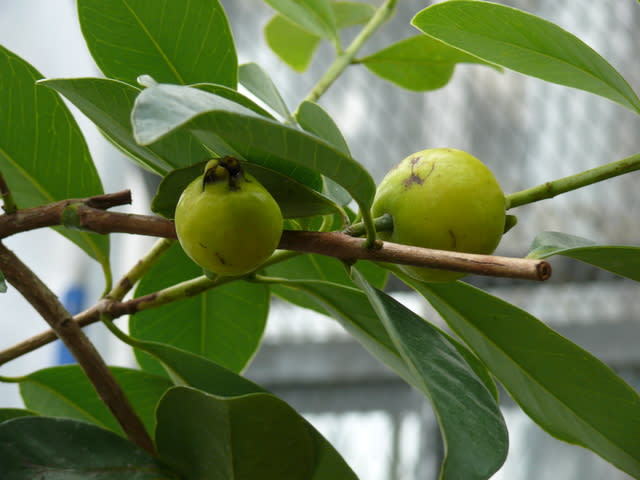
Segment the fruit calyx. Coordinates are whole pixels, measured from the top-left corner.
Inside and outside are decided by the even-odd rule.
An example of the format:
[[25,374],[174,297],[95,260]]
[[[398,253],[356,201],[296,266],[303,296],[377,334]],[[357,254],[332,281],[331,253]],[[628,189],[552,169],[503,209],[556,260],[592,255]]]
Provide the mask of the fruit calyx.
[[215,158],[208,161],[205,167],[202,183],[202,190],[203,192],[208,184],[214,183],[227,180],[230,190],[235,191],[240,189],[239,182],[241,178],[248,182],[239,160],[231,155],[219,158]]

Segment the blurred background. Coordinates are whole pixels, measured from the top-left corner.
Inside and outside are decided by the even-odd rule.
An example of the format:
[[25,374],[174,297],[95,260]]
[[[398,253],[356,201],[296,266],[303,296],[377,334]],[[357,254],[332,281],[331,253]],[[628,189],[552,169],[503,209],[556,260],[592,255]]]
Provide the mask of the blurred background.
[[[378,182],[389,168],[412,152],[426,148],[453,147],[469,151],[490,166],[507,194],[637,153],[640,119],[624,108],[599,97],[514,74],[470,65],[458,66],[450,84],[435,92],[417,93],[399,89],[353,65],[320,101],[342,129],[354,157],[367,167]],[[246,374],[292,404],[327,436],[363,480],[434,479],[443,453],[438,429],[429,403],[352,341],[332,319],[274,302],[264,344]],[[637,284],[572,261],[553,258],[553,279],[543,284],[472,277],[468,281],[525,309],[609,364],[636,389],[640,389],[640,307]],[[559,231],[589,238],[603,244],[637,244],[640,237],[638,173],[516,209],[520,223],[504,237],[497,254],[524,256],[537,232]],[[100,76],[81,38],[73,0],[1,0],[0,5],[0,43],[29,61],[46,77]],[[504,3],[544,17],[578,36],[612,63],[636,90],[640,90],[640,65],[634,61],[640,46],[640,8],[635,1],[593,2],[588,5],[570,0],[513,0]],[[510,433],[510,458],[493,479],[620,480],[630,478],[586,450],[554,440],[528,419],[503,392],[503,406]],[[8,239],[5,243],[34,268],[74,312],[94,304],[102,289],[100,269],[75,247],[52,231],[35,231]],[[263,40],[262,29],[274,12],[257,0],[222,0],[231,22],[241,62],[256,61],[268,70],[292,110],[333,60],[329,45],[322,46],[307,73],[295,74],[272,53]],[[122,157],[81,114],[76,114],[108,192],[131,188],[135,204],[119,210],[147,214],[155,183]],[[0,350],[46,329],[31,307],[11,290],[0,297]],[[399,3],[397,15],[372,38],[360,57],[417,33],[408,23],[414,14],[431,3],[425,0],[405,0]],[[21,375],[43,367],[71,361],[60,345],[50,345],[0,367],[0,375]],[[149,246],[152,240],[133,236],[113,235],[112,258],[115,279],[127,270]],[[98,325],[87,330],[111,364],[132,366],[131,355],[108,337]],[[423,300],[392,282],[393,295],[431,322],[442,322]],[[21,406],[17,387],[0,383],[0,406]],[[346,43],[356,31],[345,31]]]

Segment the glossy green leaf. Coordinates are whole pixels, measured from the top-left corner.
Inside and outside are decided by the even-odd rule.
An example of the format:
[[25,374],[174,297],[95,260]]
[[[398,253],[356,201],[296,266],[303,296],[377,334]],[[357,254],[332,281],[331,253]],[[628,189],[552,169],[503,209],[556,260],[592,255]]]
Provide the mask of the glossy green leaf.
[[233,39],[225,12],[218,0],[192,0],[188,2],[177,2],[169,0],[146,0],[133,2],[128,0],[78,0],[78,12],[81,28],[88,47],[96,63],[107,77],[134,84],[138,76],[145,74],[150,75],[160,82],[187,84],[210,82],[235,88],[237,81],[237,57]]
[[[352,287],[354,286],[346,266],[340,260],[322,255],[307,254],[300,255],[268,267],[267,272],[270,276],[290,279],[309,280],[321,280]],[[320,313],[327,314],[325,309],[303,292],[278,285],[271,286],[273,293],[293,304],[316,311]],[[387,276],[386,270],[370,262],[361,261],[357,263],[358,268],[372,284],[379,288],[383,287],[386,282]]]
[[236,397],[222,397],[209,394],[192,388],[179,386],[169,390],[159,404],[157,414],[156,442],[160,458],[183,474],[186,479],[218,478],[223,479],[259,479],[306,480],[310,478],[314,464],[313,439],[305,421],[285,402],[267,393],[257,393]]
[[308,101],[303,101],[300,105],[296,114],[296,118],[301,127],[305,130],[313,134],[326,141],[333,146],[346,155],[350,155],[348,146],[343,136],[338,127],[326,111],[316,103]]
[[36,479],[61,480],[91,479],[96,480],[166,480],[179,478],[155,459],[147,452],[114,433],[102,429],[76,420],[41,417],[22,417],[0,424],[0,470],[3,480],[32,480]]
[[[82,370],[78,365],[67,365],[43,369],[27,375],[20,383],[20,392],[26,407],[40,415],[73,418],[96,424],[101,427],[123,435],[122,429],[98,395]],[[155,408],[161,396],[172,385],[166,378],[137,370],[118,367],[109,368],[148,431],[153,432],[155,425]]]
[[[363,291],[357,288],[321,280],[289,280],[280,285],[284,288],[294,290],[307,295],[314,301],[327,313],[340,323],[360,344],[379,360],[395,371],[410,384],[421,390],[419,379],[414,378],[414,373],[407,365]],[[447,337],[450,343],[454,345],[484,383],[488,390],[495,394],[495,387],[485,368],[473,355],[468,352],[464,355],[466,348],[451,337]]]
[[555,232],[543,232],[536,237],[532,245],[528,258],[542,259],[555,255],[560,255],[570,257],[633,280],[640,281],[640,247],[632,246],[598,245],[593,241],[572,235]]
[[[214,395],[225,397],[232,397],[254,393],[267,392],[262,387],[204,358],[165,344],[141,341],[136,346],[161,361],[171,376],[177,384],[194,387]],[[307,422],[307,426],[313,438],[316,461],[313,474],[309,480],[321,480],[337,478],[347,480],[356,480],[357,477],[335,449],[312,425]]]
[[525,12],[506,6],[485,2],[459,0],[454,2],[443,2],[428,7],[417,14],[412,20],[412,24],[426,34],[459,49],[492,63],[550,82],[584,90],[602,96],[640,113],[640,100],[633,90],[620,74],[601,56],[577,37],[548,21]]
[[446,85],[452,77],[456,64],[461,63],[476,63],[490,65],[482,60],[430,37],[423,35],[418,35],[396,43],[360,60],[362,64],[375,74],[404,88],[415,91],[425,91],[438,89]]
[[[76,122],[62,100],[56,93],[35,84],[42,77],[30,64],[9,51],[0,46],[0,103],[2,110],[0,117],[0,169],[19,208],[27,208],[70,198],[83,198],[103,193],[102,186],[83,136]],[[109,253],[109,237],[63,228],[55,229],[77,245],[102,265],[106,277],[110,282]]]
[[329,0],[306,0],[303,2],[295,0],[264,0],[282,15],[301,28],[314,35],[331,40],[337,43],[338,37],[336,24],[330,4]]
[[284,100],[271,78],[265,70],[256,63],[251,62],[239,66],[239,81],[244,87],[277,113],[288,122],[292,122],[291,114]]
[[460,282],[425,284],[402,277],[408,283],[427,299],[456,333],[478,356],[526,413],[545,430],[559,439],[588,448],[619,468],[635,477],[640,476],[640,453],[638,449],[638,433],[640,429],[640,395],[607,366],[589,353],[566,339],[526,312],[480,290]]
[[[208,358],[234,371],[241,371],[253,356],[262,338],[269,307],[269,292],[266,286],[242,281],[236,281],[192,297],[140,312],[130,317],[129,328],[135,338],[166,343]],[[163,255],[143,278],[136,289],[135,296],[141,296],[202,275],[202,269],[188,258],[176,241]],[[163,373],[163,369],[154,360],[139,354],[137,358],[144,370],[156,373]]]
[[185,134],[176,135],[149,146],[141,146],[134,140],[130,117],[135,99],[141,90],[118,80],[96,78],[77,78],[73,79],[49,79],[38,82],[58,92],[71,102],[95,124],[109,140],[144,168],[160,175],[164,175],[172,168],[205,158],[206,151],[191,135]]
[[135,137],[142,144],[150,144],[181,128],[190,128],[206,145],[213,134],[212,147],[219,138],[236,151],[247,161],[257,163],[295,178],[305,184],[309,184],[307,177],[313,178],[316,172],[330,178],[345,188],[362,208],[368,210],[375,193],[375,184],[367,170],[354,160],[317,137],[259,116],[251,111],[220,97],[191,88],[174,85],[157,85],[144,90],[138,98],[132,114]]
[[276,15],[264,26],[264,32],[266,43],[279,58],[293,69],[299,72],[304,72],[308,67],[321,41],[319,36],[313,35],[281,15]]
[[1,423],[7,420],[20,417],[33,416],[37,415],[37,413],[29,410],[24,409],[12,408],[0,408],[0,423]]
[[[297,182],[291,178],[257,164],[246,163],[244,166],[247,172],[251,173],[270,193],[279,205],[284,218],[298,218],[318,215],[333,214],[340,211],[340,207],[331,200],[320,193]],[[173,218],[177,202],[182,192],[191,181],[202,173],[206,161],[188,167],[174,170],[165,177],[160,184],[151,204],[152,211],[168,218]]]
[[441,430],[446,454],[441,468],[440,479],[487,479],[500,468],[505,461],[508,449],[508,435],[505,423],[496,400],[459,353],[457,349],[444,334],[387,294],[373,287],[357,269],[352,269],[354,280],[365,293],[399,353],[406,363],[420,389],[431,401]]

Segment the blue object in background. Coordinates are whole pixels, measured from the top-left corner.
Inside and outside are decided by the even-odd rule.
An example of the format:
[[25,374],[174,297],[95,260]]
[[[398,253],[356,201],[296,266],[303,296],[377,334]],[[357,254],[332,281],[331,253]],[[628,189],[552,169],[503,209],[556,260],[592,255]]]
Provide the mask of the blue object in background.
[[[85,290],[82,286],[74,285],[67,290],[63,295],[62,302],[66,309],[73,315],[74,315],[80,312],[84,309],[86,296]],[[62,365],[75,363],[75,360],[73,356],[64,344],[58,340],[57,343],[55,364]]]

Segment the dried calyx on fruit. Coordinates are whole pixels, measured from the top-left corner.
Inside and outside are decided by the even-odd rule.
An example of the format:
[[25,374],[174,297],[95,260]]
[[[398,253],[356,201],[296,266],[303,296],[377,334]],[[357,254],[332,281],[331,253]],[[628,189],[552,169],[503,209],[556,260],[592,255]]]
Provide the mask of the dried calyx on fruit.
[[185,253],[195,262],[208,271],[221,275],[232,276],[247,274],[259,267],[275,250],[282,234],[283,220],[279,206],[268,191],[251,175],[244,171],[239,160],[233,157],[211,159],[206,165],[202,174],[191,182],[180,196],[175,213],[175,225],[178,239]]

